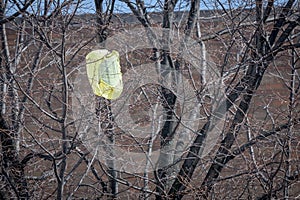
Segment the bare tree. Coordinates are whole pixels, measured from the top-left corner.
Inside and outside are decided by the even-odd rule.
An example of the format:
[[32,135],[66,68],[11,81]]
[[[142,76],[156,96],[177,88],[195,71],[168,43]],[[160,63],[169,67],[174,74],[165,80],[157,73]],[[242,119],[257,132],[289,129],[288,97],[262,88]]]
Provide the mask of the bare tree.
[[[69,42],[72,37],[83,31],[85,27],[75,28],[74,19],[78,9],[81,5],[80,1],[56,3],[50,1],[38,2],[29,1],[25,3],[15,1],[1,3],[1,70],[2,74],[1,83],[1,131],[2,153],[1,162],[2,170],[1,174],[3,198],[15,198],[26,199],[31,197],[33,189],[30,184],[32,180],[40,181],[54,176],[57,184],[55,192],[58,200],[66,196],[65,187],[73,172],[84,159],[84,155],[79,155],[80,159],[69,172],[67,168],[70,159],[66,156],[77,146],[76,133],[71,129],[70,94],[71,87],[69,75],[75,70],[71,67],[74,63],[75,57],[95,38],[82,39],[79,44]],[[37,159],[46,163],[37,167],[42,172],[41,176],[34,176],[36,169],[29,169]],[[13,15],[7,16],[14,9],[18,10]]]
[[[219,199],[224,198],[235,199],[246,198],[250,199],[299,198],[299,144],[299,46],[299,2],[294,0],[278,1],[273,0],[227,1],[182,1],[172,0],[151,2],[123,0],[85,2],[81,1],[12,1],[0,1],[1,71],[0,131],[1,137],[1,177],[0,194],[3,199],[11,198],[26,199],[35,198],[44,199],[48,198],[67,199],[79,198],[134,199]],[[117,101],[94,96],[89,87],[85,71],[85,55],[96,48],[105,48],[119,51],[124,81],[124,94]]]
[[[257,135],[254,140],[250,136],[247,142],[232,150],[238,138],[244,138],[240,136],[243,128],[249,126],[248,120],[252,121],[251,124],[261,123],[248,118],[249,109],[256,104],[252,105],[253,97],[259,90],[262,81],[267,69],[277,65],[278,54],[284,54],[289,49],[297,49],[300,44],[295,43],[291,44],[290,36],[297,37],[297,34],[293,33],[299,25],[299,14],[297,8],[297,2],[292,1],[282,2],[279,6],[278,2],[272,1],[265,2],[261,1],[246,2],[235,5],[228,3],[216,1],[217,2],[209,2],[221,9],[214,13],[212,17],[203,18],[203,20],[219,20],[219,24],[225,22],[225,28],[218,30],[214,29],[214,34],[202,34],[199,41],[203,46],[203,42],[209,43],[214,40],[222,41],[224,45],[225,50],[223,55],[218,54],[218,56],[224,57],[224,61],[220,65],[220,75],[230,83],[227,87],[226,93],[227,99],[220,103],[220,108],[225,105],[229,116],[228,129],[223,129],[224,136],[220,141],[220,145],[210,165],[206,174],[199,189],[200,193],[204,192],[202,198],[213,198],[213,194],[212,190],[224,168],[226,168],[228,162],[242,154],[250,148],[253,157],[254,151],[253,146],[259,138],[263,139],[265,137],[279,134],[290,126],[285,123],[274,122],[269,131],[258,131]],[[159,169],[157,179],[158,193],[157,198],[175,198],[181,199],[193,179],[194,173],[201,160],[201,152],[203,148],[205,140],[210,133],[210,127],[212,122],[211,116],[207,116],[207,121],[199,131],[195,139],[182,163],[181,168],[171,188],[167,189],[167,178],[168,169]],[[169,28],[163,34],[163,39],[167,46],[162,50],[160,64],[169,68],[180,69],[180,55],[175,56],[175,58],[171,58],[168,48],[170,37],[170,30],[175,29],[174,25],[174,8],[178,5],[177,2],[167,1],[163,4],[163,15],[162,28]],[[161,133],[162,147],[167,137],[171,139],[176,132],[173,124],[177,122],[171,119],[174,114],[174,107],[176,100],[176,96],[169,96],[163,95],[167,102],[166,112],[168,116]],[[147,12],[147,8],[144,2],[136,2],[135,6],[133,2],[128,1],[124,1],[144,27],[148,28],[152,26],[150,17]],[[186,19],[186,25],[181,26],[189,38],[191,33],[195,33],[195,22],[199,19],[198,15],[200,7],[198,1],[193,1],[187,4],[190,8],[189,13]],[[267,117],[263,120],[267,126],[268,117],[274,118],[267,109]],[[268,185],[269,188],[266,196],[272,196],[272,186]],[[172,163],[168,154],[161,160]],[[239,53],[239,59],[234,61],[234,52]],[[264,181],[270,182],[274,183],[273,179],[265,178]],[[245,46],[240,52],[237,49],[239,45]],[[251,126],[247,128],[250,132],[254,131]],[[173,140],[169,140],[168,142],[169,146]],[[280,73],[280,77],[284,76]]]

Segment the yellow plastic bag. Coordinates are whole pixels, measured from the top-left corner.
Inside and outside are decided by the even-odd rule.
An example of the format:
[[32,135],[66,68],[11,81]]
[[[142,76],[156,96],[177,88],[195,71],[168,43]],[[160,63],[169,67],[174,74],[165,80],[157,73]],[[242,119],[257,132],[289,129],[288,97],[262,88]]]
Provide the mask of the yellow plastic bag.
[[94,93],[98,96],[103,97],[107,99],[114,99],[118,98],[121,94],[123,89],[122,75],[121,70],[119,57],[119,53],[113,50],[111,53],[105,49],[96,50],[89,53],[86,57],[86,61],[87,75],[90,83],[92,87]]

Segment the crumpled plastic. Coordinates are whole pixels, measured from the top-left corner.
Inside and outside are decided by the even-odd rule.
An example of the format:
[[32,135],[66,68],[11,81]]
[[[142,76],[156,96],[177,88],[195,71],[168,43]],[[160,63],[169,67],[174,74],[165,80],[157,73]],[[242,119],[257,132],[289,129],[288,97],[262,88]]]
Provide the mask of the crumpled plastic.
[[86,66],[88,79],[93,91],[95,95],[103,97],[110,100],[117,99],[121,94],[123,90],[123,85],[121,69],[119,56],[118,52],[114,50],[111,52],[105,49],[101,49],[99,50],[95,50],[86,55]]

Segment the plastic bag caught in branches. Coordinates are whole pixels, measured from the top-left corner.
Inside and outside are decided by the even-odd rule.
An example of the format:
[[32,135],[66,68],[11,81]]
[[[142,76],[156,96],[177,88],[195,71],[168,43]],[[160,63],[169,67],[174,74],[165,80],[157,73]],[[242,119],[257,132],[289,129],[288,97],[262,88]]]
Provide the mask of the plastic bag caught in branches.
[[103,97],[107,99],[117,99],[121,95],[123,88],[122,76],[119,57],[119,53],[113,50],[111,53],[105,49],[95,50],[89,53],[86,57],[86,61],[87,75],[92,88],[95,95]]

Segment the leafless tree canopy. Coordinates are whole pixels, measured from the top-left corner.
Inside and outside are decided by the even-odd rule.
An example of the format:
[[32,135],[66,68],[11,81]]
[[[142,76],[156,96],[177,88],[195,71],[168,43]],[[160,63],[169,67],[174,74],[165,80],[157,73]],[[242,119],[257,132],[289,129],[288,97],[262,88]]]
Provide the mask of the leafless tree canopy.
[[[92,1],[70,0],[53,1],[49,0],[0,0],[0,75],[0,137],[1,143],[0,199],[293,199],[300,198],[299,168],[300,164],[299,126],[300,96],[300,2],[295,0],[223,0],[193,0],[189,1],[169,0],[162,1],[124,0],[96,0]],[[123,77],[124,89],[120,99],[110,100],[94,95],[88,83],[85,71],[85,56],[91,51],[100,48],[119,51]]]

